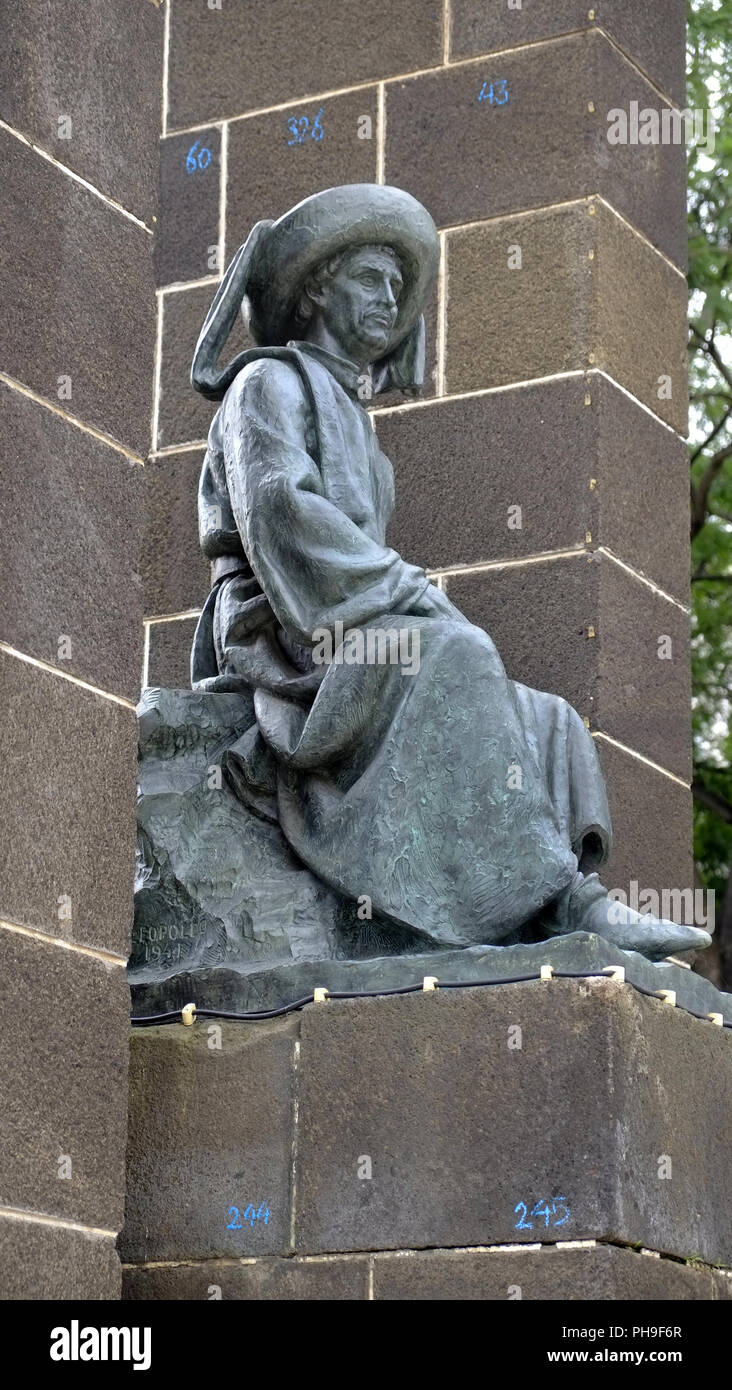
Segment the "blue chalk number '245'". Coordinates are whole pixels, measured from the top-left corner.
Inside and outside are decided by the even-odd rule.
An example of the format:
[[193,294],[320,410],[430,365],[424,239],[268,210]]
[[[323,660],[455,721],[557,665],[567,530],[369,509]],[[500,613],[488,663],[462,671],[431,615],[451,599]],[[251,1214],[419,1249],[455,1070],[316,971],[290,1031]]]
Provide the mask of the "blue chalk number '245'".
[[[548,1201],[542,1199],[533,1206],[530,1213],[531,1217],[543,1217],[545,1221],[545,1228],[549,1228],[550,1218],[557,1215],[557,1205],[564,1210],[565,1215],[560,1220],[551,1220],[552,1227],[558,1227],[564,1225],[569,1220],[570,1212],[564,1197],[557,1196],[550,1199],[551,1208]],[[533,1230],[533,1222],[526,1220],[528,1213],[527,1203],[519,1202],[514,1209],[514,1214],[521,1212],[519,1220],[515,1225],[515,1229]]]

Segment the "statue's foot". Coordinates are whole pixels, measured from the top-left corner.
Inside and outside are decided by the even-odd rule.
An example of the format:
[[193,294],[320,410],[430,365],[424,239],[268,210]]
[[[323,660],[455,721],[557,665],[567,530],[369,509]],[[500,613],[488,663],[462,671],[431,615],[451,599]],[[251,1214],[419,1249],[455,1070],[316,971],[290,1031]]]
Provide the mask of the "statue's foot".
[[652,960],[660,960],[672,954],[707,948],[711,943],[711,936],[706,931],[692,926],[678,925],[671,921],[648,914],[642,914],[630,907],[609,897],[596,874],[583,875],[578,873],[576,879],[562,895],[558,917],[566,931],[585,931],[594,933],[621,949],[635,951]]
[[672,954],[697,949],[704,949],[711,944],[711,936],[704,930],[690,926],[678,925],[671,921],[635,911],[606,897],[604,901],[595,902],[589,910],[585,929],[594,933],[621,949],[639,952],[651,960],[660,960]]

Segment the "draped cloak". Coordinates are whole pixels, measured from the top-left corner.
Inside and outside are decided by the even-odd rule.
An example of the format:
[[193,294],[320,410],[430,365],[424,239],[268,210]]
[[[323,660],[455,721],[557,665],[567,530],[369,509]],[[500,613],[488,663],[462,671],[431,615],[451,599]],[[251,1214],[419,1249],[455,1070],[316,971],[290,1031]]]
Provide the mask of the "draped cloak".
[[[198,496],[201,546],[213,563],[214,582],[195,634],[190,671],[194,689],[238,692],[251,722],[223,758],[225,776],[238,797],[258,816],[278,824],[289,845],[314,874],[354,904],[368,899],[381,918],[410,927],[428,948],[505,942],[526,923],[548,917],[581,871],[595,870],[609,852],[611,831],[605,790],[591,735],[565,700],[509,680],[490,636],[469,622],[419,568],[404,561],[384,540],[394,501],[393,472],[358,397],[358,368],[309,342],[284,347],[254,350],[228,390],[212,423]],[[363,651],[386,652],[377,634],[393,633],[386,660],[363,660]],[[331,639],[331,661],[317,664],[324,631]]]

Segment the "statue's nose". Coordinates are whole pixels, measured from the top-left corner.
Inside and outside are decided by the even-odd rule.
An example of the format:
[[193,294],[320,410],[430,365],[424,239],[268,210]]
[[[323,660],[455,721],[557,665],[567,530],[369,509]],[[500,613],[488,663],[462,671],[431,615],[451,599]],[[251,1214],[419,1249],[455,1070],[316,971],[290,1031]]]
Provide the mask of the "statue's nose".
[[382,293],[381,297],[386,305],[390,308],[395,308],[397,303],[391,285],[387,279],[382,286]]

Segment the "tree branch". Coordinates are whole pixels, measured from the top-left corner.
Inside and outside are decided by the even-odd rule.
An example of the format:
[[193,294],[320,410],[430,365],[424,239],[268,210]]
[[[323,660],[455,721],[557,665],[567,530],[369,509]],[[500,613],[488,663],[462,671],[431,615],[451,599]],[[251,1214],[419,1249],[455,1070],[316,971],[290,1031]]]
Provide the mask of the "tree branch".
[[691,489],[692,516],[691,535],[692,541],[705,524],[709,495],[712,486],[719,474],[725,461],[732,456],[732,442],[720,450],[713,456],[695,487]]
[[708,447],[726,425],[732,414],[732,403],[703,442],[696,447],[690,458],[690,464],[693,464],[696,460]]
[[700,348],[703,350],[711,357],[720,373],[728,385],[732,388],[732,373],[723,361],[714,342],[707,339],[696,324],[692,322],[690,326],[692,332],[697,338]]
[[708,788],[702,780],[695,777],[691,785],[694,798],[698,803],[716,814],[726,823],[732,823],[732,804],[724,797]]

